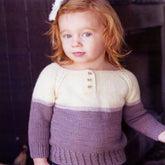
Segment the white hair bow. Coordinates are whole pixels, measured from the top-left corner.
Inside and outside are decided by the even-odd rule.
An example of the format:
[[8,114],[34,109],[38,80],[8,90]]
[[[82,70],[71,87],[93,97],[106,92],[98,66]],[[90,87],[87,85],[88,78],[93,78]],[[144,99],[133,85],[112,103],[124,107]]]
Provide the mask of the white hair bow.
[[66,0],[55,0],[55,1],[52,5],[52,9],[49,15],[49,21],[54,21],[56,17],[57,13],[60,8],[62,4],[64,4]]

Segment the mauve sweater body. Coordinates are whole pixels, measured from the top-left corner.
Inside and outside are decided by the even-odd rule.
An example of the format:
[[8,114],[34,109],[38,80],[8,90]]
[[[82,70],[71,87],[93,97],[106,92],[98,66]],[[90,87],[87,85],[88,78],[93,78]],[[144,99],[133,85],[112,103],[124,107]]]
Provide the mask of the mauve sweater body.
[[29,139],[30,153],[32,158],[49,158],[51,161],[61,165],[120,165],[126,161],[126,157],[124,152],[124,148],[127,143],[127,139],[121,128],[122,117],[124,118],[127,124],[137,130],[149,137],[155,140],[157,140],[159,134],[165,130],[165,126],[160,123],[149,114],[144,109],[140,99],[140,93],[138,83],[136,77],[129,71],[125,69],[113,70],[106,70],[102,71],[96,70],[71,70],[63,68],[56,63],[52,63],[43,69],[37,81],[33,92],[31,106],[29,122]]

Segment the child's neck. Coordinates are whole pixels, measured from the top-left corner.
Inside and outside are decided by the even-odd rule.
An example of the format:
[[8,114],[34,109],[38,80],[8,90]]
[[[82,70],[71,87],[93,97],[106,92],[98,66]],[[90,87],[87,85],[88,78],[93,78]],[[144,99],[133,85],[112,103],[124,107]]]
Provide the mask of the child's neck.
[[73,70],[87,70],[85,69],[94,70],[118,70],[119,68],[114,66],[108,62],[105,62],[105,63],[97,65],[91,65],[93,66],[87,65],[83,65],[85,64],[80,65],[79,63],[79,65],[74,63],[70,64],[61,65],[62,67]]

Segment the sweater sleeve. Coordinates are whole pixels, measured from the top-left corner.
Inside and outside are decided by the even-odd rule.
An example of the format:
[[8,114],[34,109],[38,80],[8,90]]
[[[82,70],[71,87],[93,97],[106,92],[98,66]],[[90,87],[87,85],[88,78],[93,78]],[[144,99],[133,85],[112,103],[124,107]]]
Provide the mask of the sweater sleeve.
[[29,138],[29,142],[30,154],[32,158],[44,158],[48,157],[49,153],[49,145],[50,123],[52,115],[53,107],[55,98],[54,83],[54,77],[50,66],[48,66],[40,74],[35,86],[32,97],[30,113],[29,122],[28,134]]
[[154,118],[151,114],[147,113],[147,112],[144,108],[141,102],[139,103],[134,105],[128,106],[127,104],[124,108],[124,117],[127,124],[131,127],[145,135],[155,140],[158,140],[158,136],[161,132],[165,131],[165,126],[163,125]]
[[145,110],[142,103],[140,99],[140,92],[138,82],[136,78],[132,73],[128,71],[127,75],[128,93],[126,97],[126,104],[124,108],[124,118],[127,124],[131,127],[145,135],[155,140],[158,140],[158,136],[161,132],[165,130],[165,126],[163,125],[159,122],[150,114]]

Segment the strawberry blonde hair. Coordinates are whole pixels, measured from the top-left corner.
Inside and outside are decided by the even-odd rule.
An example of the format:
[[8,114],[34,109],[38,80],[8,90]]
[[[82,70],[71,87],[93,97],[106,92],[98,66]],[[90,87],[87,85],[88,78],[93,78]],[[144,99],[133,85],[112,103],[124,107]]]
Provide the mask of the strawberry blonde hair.
[[63,50],[62,45],[60,38],[60,33],[58,21],[60,16],[63,14],[81,12],[91,10],[95,12],[99,15],[101,19],[100,19],[104,26],[103,37],[105,44],[106,56],[106,60],[113,65],[122,68],[121,64],[119,62],[119,58],[123,57],[129,53],[122,53],[122,45],[125,44],[123,36],[124,34],[122,26],[120,21],[115,11],[114,10],[106,0],[70,0],[63,5],[62,5],[57,14],[55,21],[51,24],[51,28],[49,32],[50,38],[51,36],[52,47],[54,51],[53,55],[51,57],[52,61],[59,63],[64,63],[71,64],[72,60],[68,58],[65,54]]

